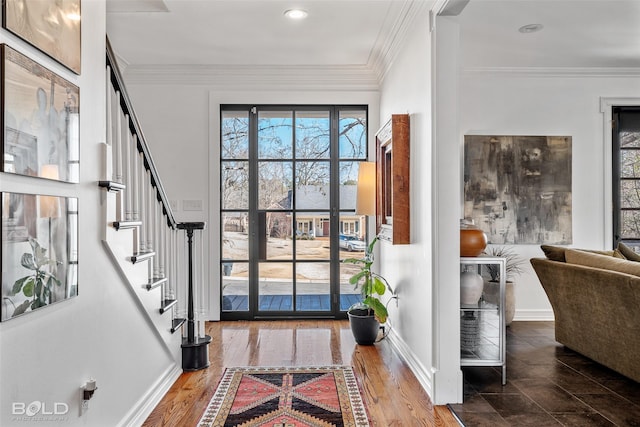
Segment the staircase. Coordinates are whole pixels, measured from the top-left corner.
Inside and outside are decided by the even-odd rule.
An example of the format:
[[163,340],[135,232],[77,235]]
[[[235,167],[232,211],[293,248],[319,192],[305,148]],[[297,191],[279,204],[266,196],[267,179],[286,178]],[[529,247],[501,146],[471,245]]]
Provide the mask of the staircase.
[[208,366],[208,345],[212,338],[204,334],[204,314],[199,296],[203,295],[202,254],[202,241],[205,223],[178,223],[175,219],[171,207],[125,87],[112,50],[107,39],[107,135],[104,150],[103,180],[98,185],[104,189],[103,208],[105,228],[103,235],[104,244],[147,318],[148,322],[178,363],[182,359],[182,370],[196,370]]

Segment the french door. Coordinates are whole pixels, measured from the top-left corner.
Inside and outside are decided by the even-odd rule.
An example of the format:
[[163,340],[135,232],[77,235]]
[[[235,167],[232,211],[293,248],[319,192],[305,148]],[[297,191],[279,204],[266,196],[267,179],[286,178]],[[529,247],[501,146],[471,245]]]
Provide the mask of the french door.
[[359,300],[359,292],[347,283],[354,267],[350,264],[340,264],[341,259],[362,254],[346,252],[340,245],[340,234],[344,233],[361,240],[366,240],[366,217],[354,214],[359,163],[367,160],[367,109],[363,106],[266,106],[222,105],[221,109],[220,196],[222,319],[290,318],[295,317],[342,317],[348,307]]

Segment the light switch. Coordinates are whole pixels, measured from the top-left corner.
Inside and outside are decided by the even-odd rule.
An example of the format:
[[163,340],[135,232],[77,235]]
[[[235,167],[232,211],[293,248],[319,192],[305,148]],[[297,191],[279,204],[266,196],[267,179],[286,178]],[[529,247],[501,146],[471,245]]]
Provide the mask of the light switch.
[[182,203],[182,207],[184,211],[202,211],[203,209],[203,201],[201,200],[183,200]]

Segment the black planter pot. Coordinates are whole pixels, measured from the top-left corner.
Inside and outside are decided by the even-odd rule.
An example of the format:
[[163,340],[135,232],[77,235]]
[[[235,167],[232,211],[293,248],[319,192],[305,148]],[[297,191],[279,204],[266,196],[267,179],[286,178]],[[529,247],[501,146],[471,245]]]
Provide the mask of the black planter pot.
[[348,311],[348,315],[351,329],[357,344],[362,345],[373,345],[376,341],[379,332],[380,326],[379,322],[375,318],[371,311],[364,309],[353,309]]

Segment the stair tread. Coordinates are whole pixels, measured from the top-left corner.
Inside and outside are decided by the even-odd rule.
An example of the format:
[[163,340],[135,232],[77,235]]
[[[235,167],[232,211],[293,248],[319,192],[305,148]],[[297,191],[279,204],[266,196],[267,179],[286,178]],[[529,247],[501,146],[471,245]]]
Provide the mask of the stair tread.
[[173,333],[177,331],[186,321],[186,319],[184,318],[176,318],[172,320],[172,325],[171,332]]
[[168,311],[168,309],[172,307],[176,304],[177,304],[177,300],[175,299],[164,299],[159,310],[161,314],[162,314]]
[[98,185],[103,188],[107,189],[110,192],[118,192],[126,189],[125,185],[121,183],[113,181],[99,181]]
[[142,225],[142,221],[137,221],[130,220],[128,221],[115,221],[113,222],[113,226],[116,230],[133,228],[138,227]]
[[152,251],[150,252],[137,253],[131,256],[131,260],[134,264],[141,261],[151,258],[155,256],[155,252]]
[[143,286],[145,286],[147,290],[151,290],[167,282],[169,278],[163,277],[165,278],[152,278],[148,283]]

